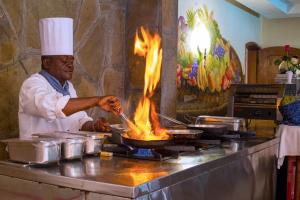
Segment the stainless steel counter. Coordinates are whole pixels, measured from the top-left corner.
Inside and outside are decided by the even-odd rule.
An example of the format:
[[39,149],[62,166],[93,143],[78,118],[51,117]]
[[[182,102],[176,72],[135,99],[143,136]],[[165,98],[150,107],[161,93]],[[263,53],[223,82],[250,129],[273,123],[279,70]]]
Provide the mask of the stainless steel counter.
[[[172,159],[164,161],[150,161],[116,157],[107,158],[91,157],[86,157],[82,160],[63,162],[45,167],[24,166],[19,164],[14,164],[4,161],[0,161],[0,174],[6,176],[11,177],[75,189],[102,194],[126,198],[137,198],[146,199],[150,196],[154,199],[167,199],[172,196],[176,200],[175,191],[189,189],[197,190],[197,195],[201,193],[204,200],[210,192],[208,199],[213,199],[212,189],[208,189],[208,191],[198,191],[198,186],[202,181],[204,185],[215,185],[211,188],[225,188],[220,191],[226,194],[233,185],[236,189],[236,195],[247,195],[250,197],[242,199],[251,199],[255,184],[254,179],[254,172],[248,156],[265,148],[278,144],[279,139],[267,140],[258,139],[256,140],[244,141],[232,143],[224,143],[223,147],[216,147],[211,149],[199,151],[191,153],[185,153],[177,159]],[[221,178],[227,180],[229,184],[219,186]],[[219,175],[215,176],[209,176],[214,173]],[[194,185],[190,184],[196,181],[198,183]],[[194,194],[190,194],[192,199]]]

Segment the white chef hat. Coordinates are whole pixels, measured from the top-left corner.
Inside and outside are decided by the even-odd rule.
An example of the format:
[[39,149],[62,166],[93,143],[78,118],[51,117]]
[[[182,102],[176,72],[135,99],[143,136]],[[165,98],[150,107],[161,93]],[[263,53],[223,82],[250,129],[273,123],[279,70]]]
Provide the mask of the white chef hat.
[[41,55],[73,55],[73,19],[71,18],[44,18],[39,20],[40,39],[41,41]]

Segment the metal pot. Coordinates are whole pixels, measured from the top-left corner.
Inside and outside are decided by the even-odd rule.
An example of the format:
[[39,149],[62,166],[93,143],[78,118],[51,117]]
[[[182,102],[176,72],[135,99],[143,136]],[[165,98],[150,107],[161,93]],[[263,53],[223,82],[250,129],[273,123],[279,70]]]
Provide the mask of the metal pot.
[[50,163],[57,162],[60,160],[61,156],[61,142],[60,140],[48,139],[32,138],[24,139],[15,138],[13,139],[2,140],[2,142],[7,143],[8,147],[9,159],[13,161],[21,162],[31,164],[46,164]]
[[84,141],[84,137],[80,136],[76,136],[69,134],[65,132],[55,132],[51,133],[37,133],[32,135],[39,137],[40,138],[51,138],[60,139],[62,142],[61,158],[64,159],[69,160],[73,159],[80,158],[83,156],[84,145],[85,139]]
[[72,139],[63,139],[62,148],[62,159],[66,159],[69,160],[73,159],[80,158],[83,156],[84,148],[84,142],[85,142],[83,138],[74,138]]
[[83,131],[80,131],[76,132],[65,132],[74,135],[81,136],[85,138],[84,151],[84,153],[89,155],[92,154],[97,154],[100,152],[105,139],[109,136],[111,136],[111,133],[102,133]]

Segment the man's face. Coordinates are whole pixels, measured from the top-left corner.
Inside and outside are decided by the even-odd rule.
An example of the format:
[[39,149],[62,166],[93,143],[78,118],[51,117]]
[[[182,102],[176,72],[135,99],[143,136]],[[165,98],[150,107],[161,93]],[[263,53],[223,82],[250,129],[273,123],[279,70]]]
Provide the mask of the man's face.
[[66,80],[70,80],[72,77],[73,72],[74,68],[73,64],[74,58],[73,56],[67,55],[59,55],[55,56],[45,56],[45,58],[43,60],[43,68],[50,74],[59,80],[62,85]]

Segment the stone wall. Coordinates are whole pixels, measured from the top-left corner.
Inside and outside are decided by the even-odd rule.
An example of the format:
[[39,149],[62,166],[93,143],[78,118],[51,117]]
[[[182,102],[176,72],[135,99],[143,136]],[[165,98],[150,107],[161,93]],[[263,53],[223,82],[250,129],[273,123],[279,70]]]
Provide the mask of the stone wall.
[[161,97],[160,112],[165,115],[171,117],[176,118],[176,98],[177,94],[176,81],[177,57],[177,42],[178,34],[177,30],[178,24],[177,25],[178,13],[178,1],[170,0],[162,0],[161,7],[162,16],[161,23],[162,23],[161,28],[162,42],[163,54],[161,80]]

